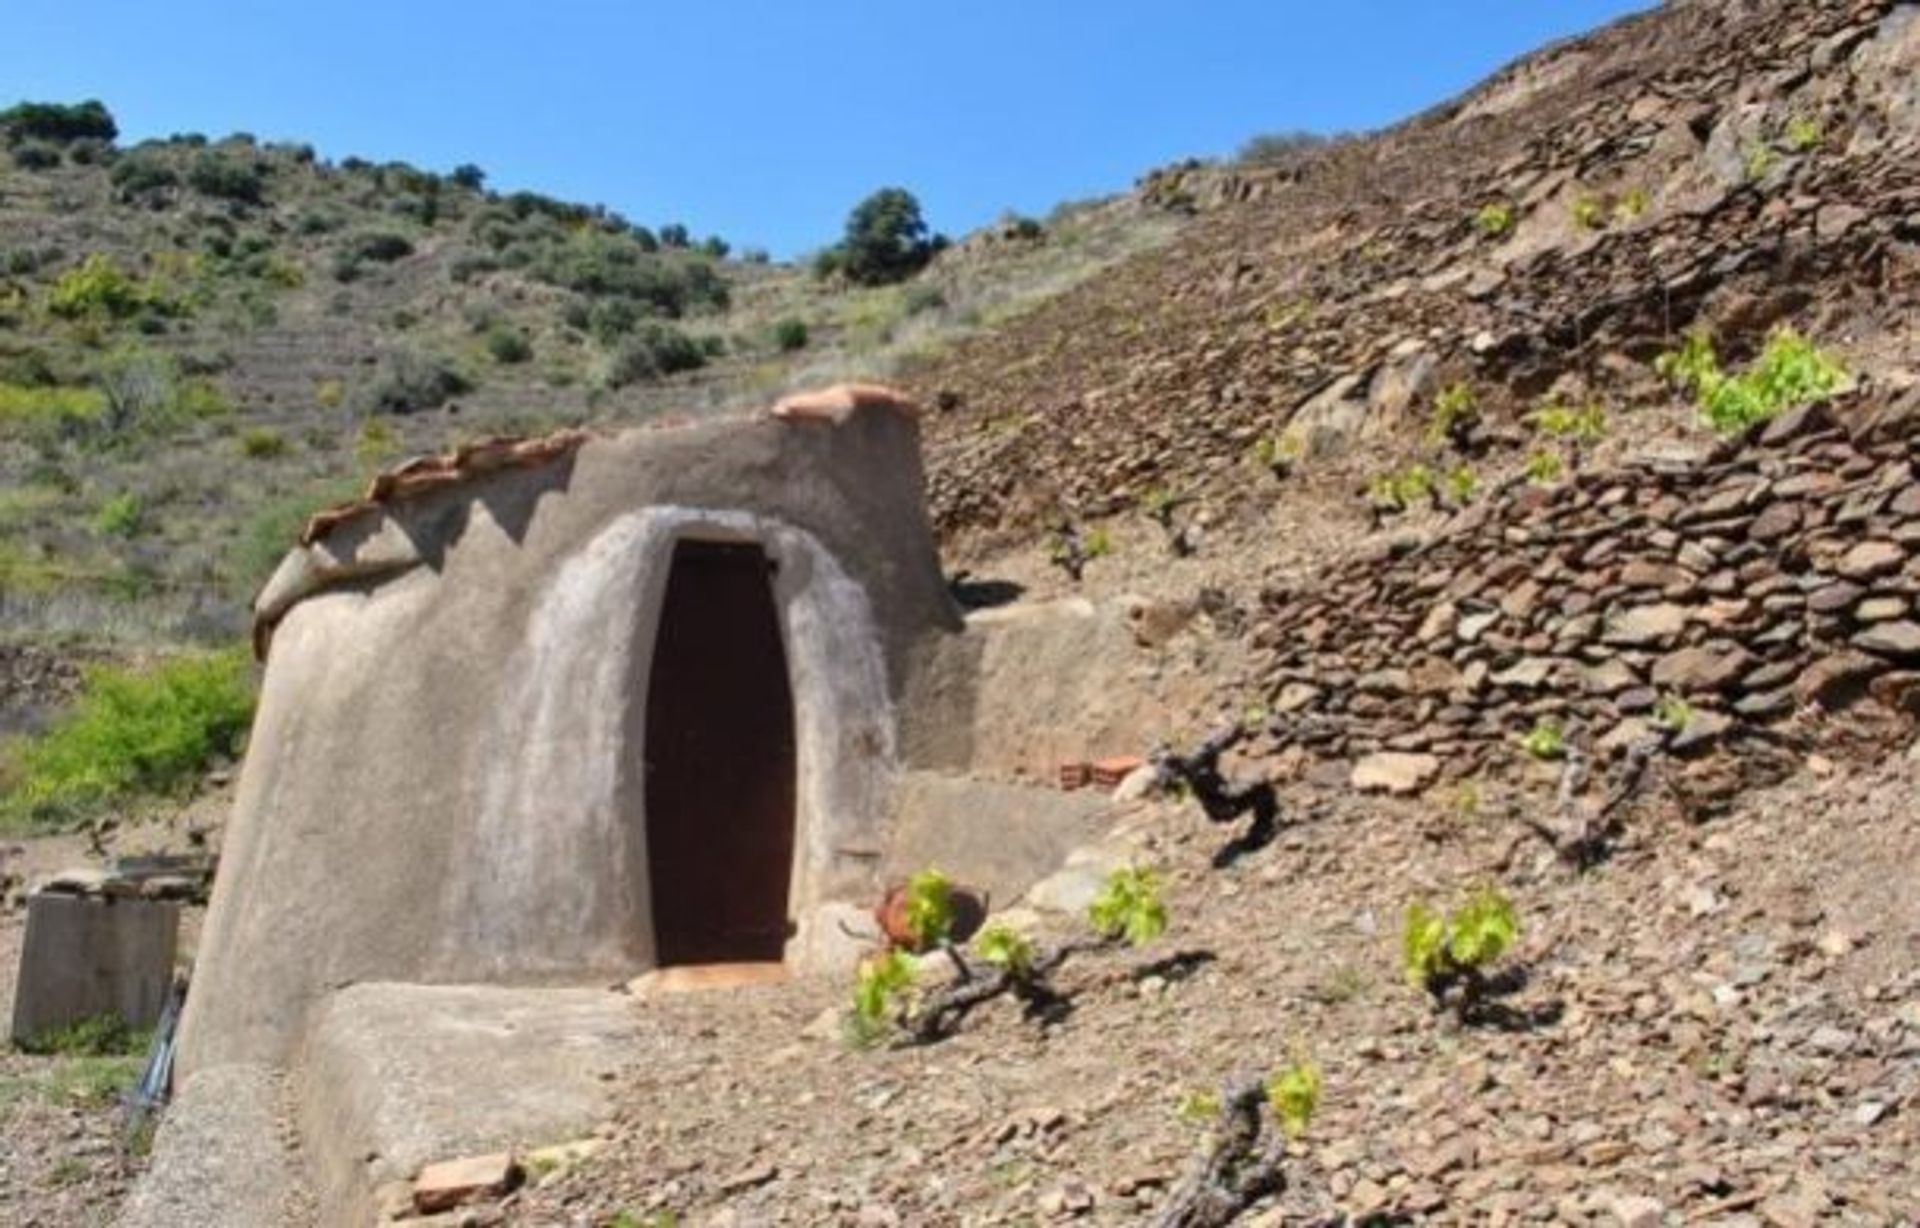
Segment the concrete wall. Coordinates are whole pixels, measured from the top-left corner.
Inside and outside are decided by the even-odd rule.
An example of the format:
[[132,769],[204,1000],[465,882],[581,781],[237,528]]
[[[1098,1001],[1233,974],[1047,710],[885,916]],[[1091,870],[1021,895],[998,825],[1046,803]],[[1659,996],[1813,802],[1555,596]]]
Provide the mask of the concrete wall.
[[172,986],[180,913],[176,903],[141,899],[59,894],[41,891],[31,896],[15,994],[11,1036],[16,1043],[100,1015],[115,1015],[137,1030],[151,1027],[158,1021]]
[[925,515],[916,425],[891,409],[865,408],[839,424],[743,419],[592,440],[565,462],[483,477],[342,526],[288,565],[344,577],[297,600],[279,621],[183,1027],[181,1072],[233,1061],[284,1063],[312,1004],[327,990],[358,981],[556,983],[629,976],[652,965],[641,766],[648,662],[674,541],[682,537],[759,541],[778,565],[775,587],[795,699],[799,780],[793,908],[802,930],[790,951],[805,952],[818,903],[876,895],[896,762],[896,708],[924,642],[958,628]]

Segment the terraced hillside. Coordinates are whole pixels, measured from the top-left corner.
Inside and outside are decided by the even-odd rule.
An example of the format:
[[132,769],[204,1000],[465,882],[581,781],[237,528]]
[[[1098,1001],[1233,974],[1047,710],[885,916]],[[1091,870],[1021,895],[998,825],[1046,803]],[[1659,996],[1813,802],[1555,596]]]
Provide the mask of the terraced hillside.
[[13,127],[0,165],[0,621],[11,635],[73,633],[85,639],[152,644],[226,638],[244,626],[244,605],[306,511],[351,491],[378,465],[487,435],[617,423],[761,402],[792,385],[850,374],[884,374],[902,353],[978,329],[1176,231],[1179,215],[1126,197],[1064,209],[1047,221],[1006,222],[956,244],[910,284],[861,288],[667,225],[649,229],[604,210],[528,193],[492,194],[475,166],[437,174],[401,163],[323,162],[308,147],[186,136],[121,148],[103,135],[55,137]]
[[[1531,412],[1546,402],[1604,407],[1617,438],[1693,429],[1652,365],[1693,327],[1709,329],[1724,358],[1746,359],[1781,322],[1843,353],[1864,379],[1891,392],[1911,383],[1920,349],[1914,322],[1920,160],[1916,160],[1915,33],[1910,5],[1825,0],[1810,4],[1679,2],[1521,61],[1456,101],[1373,138],[1341,143],[1272,170],[1165,172],[1148,190],[1212,206],[1175,246],[1143,256],[913,370],[911,384],[929,400],[961,405],[931,429],[939,521],[953,536],[1030,541],[1057,517],[1096,518],[1132,512],[1154,491],[1198,496],[1215,521],[1232,515],[1247,534],[1294,532],[1322,494],[1346,493],[1410,460],[1443,466],[1461,458],[1421,442],[1444,389],[1466,386],[1490,445],[1468,457],[1483,482],[1520,462]],[[1293,461],[1286,483],[1267,473],[1276,452]]]

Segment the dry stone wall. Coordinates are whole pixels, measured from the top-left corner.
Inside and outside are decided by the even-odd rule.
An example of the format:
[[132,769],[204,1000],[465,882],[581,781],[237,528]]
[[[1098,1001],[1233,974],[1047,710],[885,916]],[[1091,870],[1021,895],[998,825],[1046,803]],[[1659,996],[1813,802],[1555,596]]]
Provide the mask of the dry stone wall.
[[1459,515],[1431,540],[1343,567],[1301,594],[1269,591],[1255,628],[1257,696],[1271,714],[1268,749],[1304,768],[1316,762],[1353,762],[1359,786],[1409,793],[1439,777],[1469,775],[1517,754],[1516,740],[1543,719],[1599,754],[1618,753],[1642,738],[1664,698],[1683,700],[1692,714],[1672,747],[1683,754],[1764,730],[1813,705],[1836,711],[1865,701],[1899,714],[1920,708],[1920,494],[1913,466],[1920,391],[1874,408],[1855,404],[1795,412],[1703,456],[1648,457],[1551,488],[1513,483]]

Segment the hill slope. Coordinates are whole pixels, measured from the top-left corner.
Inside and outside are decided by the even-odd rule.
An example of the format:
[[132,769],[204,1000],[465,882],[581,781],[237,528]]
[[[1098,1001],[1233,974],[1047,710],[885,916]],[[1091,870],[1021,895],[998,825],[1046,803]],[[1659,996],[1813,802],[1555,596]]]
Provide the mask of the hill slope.
[[[1521,415],[1546,400],[1602,403],[1634,438],[1686,424],[1650,364],[1696,325],[1711,329],[1724,356],[1744,359],[1783,320],[1850,356],[1856,369],[1895,388],[1914,378],[1916,218],[1920,197],[1913,76],[1920,63],[1910,5],[1679,2],[1521,61],[1459,100],[1376,137],[1340,144],[1275,170],[1162,176],[1160,191],[1222,202],[1174,245],[1138,258],[912,371],[914,389],[964,409],[935,421],[931,447],[939,521],[950,532],[1028,541],[1055,516],[1099,517],[1132,510],[1154,489],[1202,495],[1215,518],[1233,514],[1249,532],[1295,518],[1308,505],[1246,462],[1258,443],[1298,435],[1300,481],[1319,490],[1350,490],[1420,451],[1420,436],[1442,389],[1465,382],[1493,433],[1521,433]],[[1515,462],[1511,440],[1490,462]]]

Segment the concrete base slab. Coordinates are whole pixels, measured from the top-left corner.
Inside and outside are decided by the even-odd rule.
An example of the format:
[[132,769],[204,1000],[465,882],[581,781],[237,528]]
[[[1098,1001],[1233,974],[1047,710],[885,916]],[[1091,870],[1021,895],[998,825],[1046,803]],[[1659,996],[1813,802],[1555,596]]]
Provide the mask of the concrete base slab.
[[120,1228],[257,1228],[263,1225],[299,1226],[315,1223],[312,1205],[292,1154],[283,1141],[290,1131],[283,1106],[284,1088],[280,1075],[262,1066],[232,1065],[205,1069],[180,1089],[164,1115],[154,1141],[150,1165],[133,1190],[119,1221]]
[[637,1031],[630,998],[607,990],[369,984],[349,987],[329,997],[315,1014],[296,1075],[301,1127],[324,1224],[371,1223],[382,1190],[407,1185],[428,1162],[541,1146],[589,1135],[611,1112],[612,1077],[634,1053]]
[[117,897],[38,892],[29,898],[26,934],[15,994],[11,1036],[17,1042],[100,1015],[117,1015],[133,1028],[149,1028],[157,1022],[171,986],[181,911],[176,903]]

